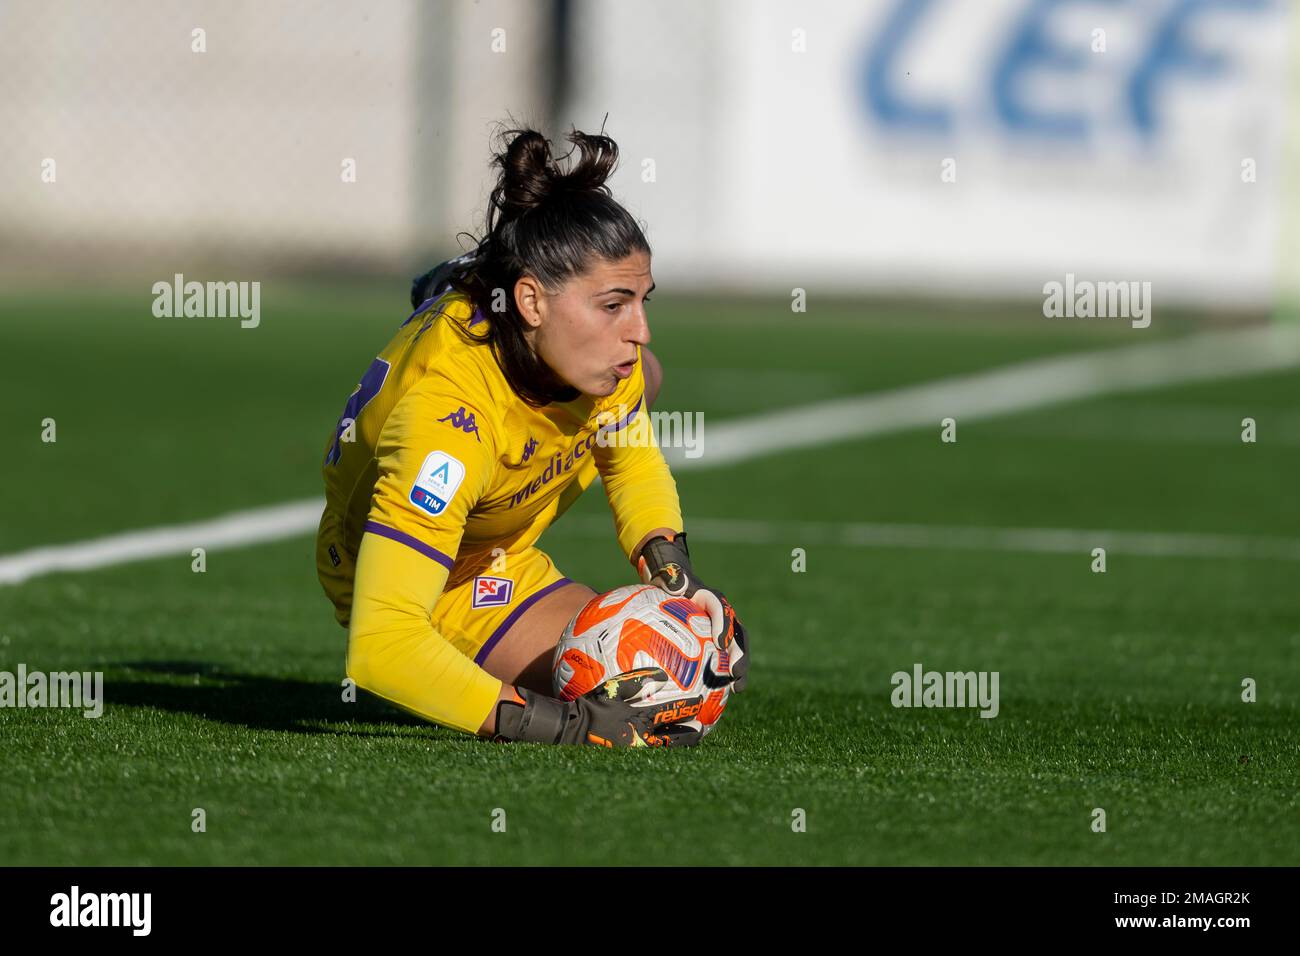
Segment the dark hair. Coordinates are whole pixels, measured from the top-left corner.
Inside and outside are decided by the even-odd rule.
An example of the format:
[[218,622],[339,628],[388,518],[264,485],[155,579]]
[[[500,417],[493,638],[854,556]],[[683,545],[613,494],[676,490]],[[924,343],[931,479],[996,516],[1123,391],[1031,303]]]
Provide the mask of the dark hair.
[[[488,204],[484,234],[473,253],[451,275],[450,284],[472,300],[486,320],[486,333],[465,333],[490,345],[506,379],[524,401],[535,406],[577,398],[578,391],[560,382],[524,338],[527,326],[514,303],[514,285],[524,275],[534,276],[548,291],[557,292],[570,277],[585,272],[596,258],[615,261],[639,251],[651,252],[640,226],[613,196],[605,182],[618,164],[618,146],[609,136],[572,131],[566,138],[574,148],[558,159],[552,158],[550,141],[533,129],[509,129],[497,134],[504,146],[494,155],[493,164],[501,170]],[[570,161],[575,148],[580,155],[563,170],[559,160]],[[504,311],[493,310],[495,296],[498,309],[504,298]]]

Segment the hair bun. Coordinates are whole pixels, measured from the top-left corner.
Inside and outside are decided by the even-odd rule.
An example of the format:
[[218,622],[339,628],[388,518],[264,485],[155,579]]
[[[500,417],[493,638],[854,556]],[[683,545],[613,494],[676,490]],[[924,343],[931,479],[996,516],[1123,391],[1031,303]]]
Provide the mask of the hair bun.
[[[511,220],[537,207],[553,197],[567,193],[596,192],[610,195],[606,181],[617,165],[618,149],[612,138],[599,134],[589,134],[574,130],[566,138],[574,147],[560,159],[568,162],[567,170],[561,168],[560,161],[552,157],[550,143],[540,132],[530,129],[514,129],[501,134],[508,144],[494,158],[493,163],[502,170],[491,200],[505,220]],[[576,161],[571,160],[575,149],[579,154]]]
[[539,206],[549,194],[553,179],[550,143],[541,133],[534,130],[515,130],[504,134],[511,138],[504,151],[495,156],[494,163],[501,168],[501,175],[493,197],[496,204],[508,219]]

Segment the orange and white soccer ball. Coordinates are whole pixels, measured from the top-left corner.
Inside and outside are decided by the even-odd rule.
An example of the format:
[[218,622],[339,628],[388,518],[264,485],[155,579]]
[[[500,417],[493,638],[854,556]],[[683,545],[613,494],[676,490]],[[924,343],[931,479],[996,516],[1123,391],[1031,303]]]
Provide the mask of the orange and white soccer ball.
[[669,717],[681,716],[680,724],[707,734],[716,726],[730,694],[728,652],[713,642],[711,620],[695,602],[671,595],[653,585],[630,585],[594,597],[570,622],[557,646],[553,666],[553,685],[557,698],[571,701],[621,673],[644,667],[662,668],[668,680],[648,683],[644,692],[632,703],[652,705],[679,701],[679,710],[669,712]]

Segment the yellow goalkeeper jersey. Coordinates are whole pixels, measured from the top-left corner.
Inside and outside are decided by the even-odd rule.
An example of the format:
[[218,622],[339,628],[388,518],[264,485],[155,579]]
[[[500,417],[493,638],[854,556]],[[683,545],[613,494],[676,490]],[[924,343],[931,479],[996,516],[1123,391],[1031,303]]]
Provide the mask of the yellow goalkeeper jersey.
[[363,374],[328,442],[322,467],[327,497],[317,539],[316,568],[341,624],[349,627],[348,672],[360,686],[422,716],[469,731],[477,731],[496,699],[500,684],[435,630],[430,620],[440,594],[490,567],[495,556],[524,553],[599,473],[612,510],[615,534],[629,560],[638,541],[656,527],[683,528],[677,490],[650,428],[641,361],[611,396],[530,407],[511,390],[488,345],[468,337],[483,332],[484,316],[460,293],[451,291],[417,309]]

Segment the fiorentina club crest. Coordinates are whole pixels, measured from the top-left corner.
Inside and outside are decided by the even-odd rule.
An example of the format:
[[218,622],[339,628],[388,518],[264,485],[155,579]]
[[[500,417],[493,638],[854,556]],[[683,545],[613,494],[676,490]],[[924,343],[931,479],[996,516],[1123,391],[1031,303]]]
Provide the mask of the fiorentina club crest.
[[487,576],[479,576],[474,579],[472,597],[472,608],[479,608],[505,605],[509,603],[513,590],[513,581],[503,578]]

